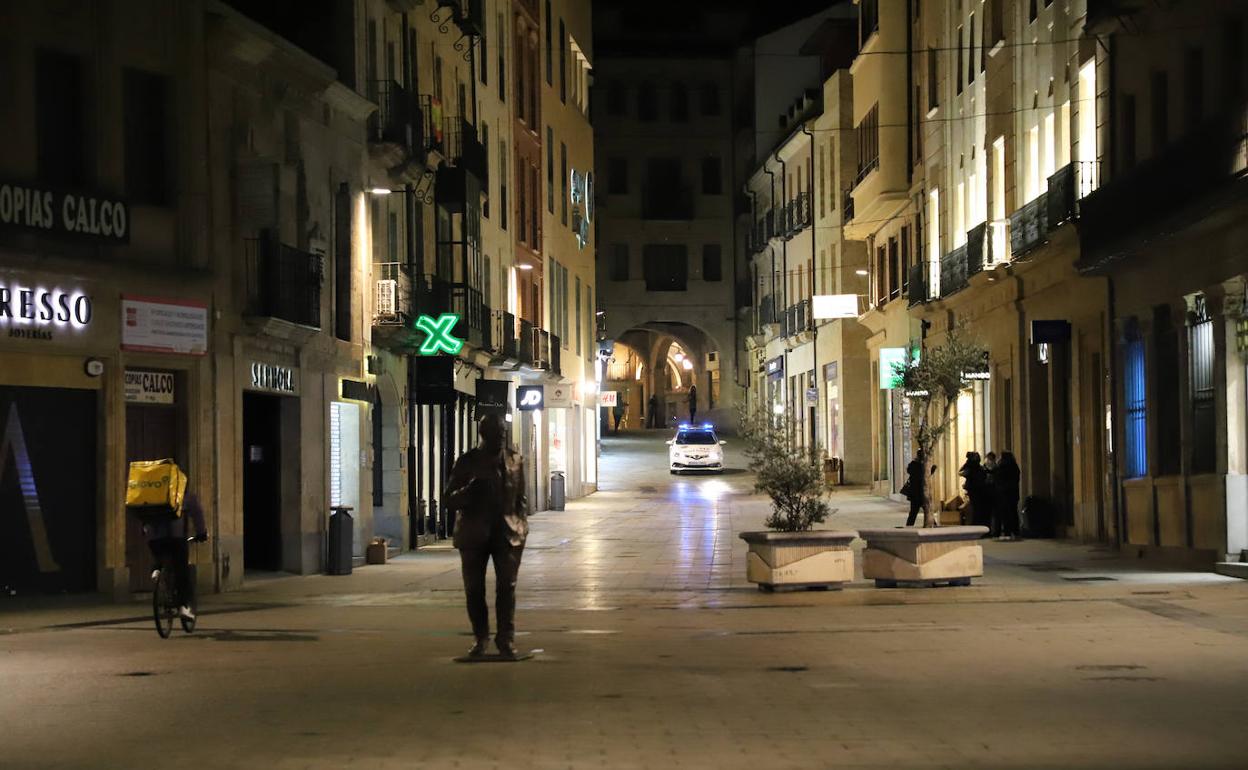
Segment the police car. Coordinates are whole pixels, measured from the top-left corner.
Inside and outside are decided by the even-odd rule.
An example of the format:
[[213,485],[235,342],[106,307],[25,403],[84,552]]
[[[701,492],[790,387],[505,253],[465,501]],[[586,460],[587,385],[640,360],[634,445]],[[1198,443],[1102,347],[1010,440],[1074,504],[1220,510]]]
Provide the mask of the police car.
[[719,440],[712,424],[699,425],[679,424],[675,438],[666,442],[669,446],[669,467],[672,475],[685,471],[710,471],[722,473],[724,465],[722,447],[727,442]]

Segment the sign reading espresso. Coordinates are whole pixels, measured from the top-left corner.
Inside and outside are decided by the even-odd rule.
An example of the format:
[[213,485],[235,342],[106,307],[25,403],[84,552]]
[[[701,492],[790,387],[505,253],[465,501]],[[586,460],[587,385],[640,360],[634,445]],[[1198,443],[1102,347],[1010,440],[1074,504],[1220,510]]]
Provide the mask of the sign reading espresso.
[[31,339],[52,340],[55,330],[66,329],[81,330],[90,325],[94,314],[92,297],[80,290],[68,290],[36,284],[20,284],[0,278],[0,327],[7,336]]
[[36,187],[0,182],[0,226],[12,227],[83,236],[123,243],[129,240],[129,210],[127,204],[119,200],[82,194],[61,192]]
[[297,394],[297,386],[294,371],[287,367],[257,362],[252,362],[250,369],[251,378],[250,383],[250,389],[292,395]]

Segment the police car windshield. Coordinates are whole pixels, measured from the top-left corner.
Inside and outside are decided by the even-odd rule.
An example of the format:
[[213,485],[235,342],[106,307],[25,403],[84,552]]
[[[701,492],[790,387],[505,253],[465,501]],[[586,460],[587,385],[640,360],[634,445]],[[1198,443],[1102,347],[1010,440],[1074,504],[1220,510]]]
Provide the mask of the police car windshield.
[[681,445],[709,445],[717,443],[715,435],[711,430],[688,430],[678,432],[676,439],[676,444]]

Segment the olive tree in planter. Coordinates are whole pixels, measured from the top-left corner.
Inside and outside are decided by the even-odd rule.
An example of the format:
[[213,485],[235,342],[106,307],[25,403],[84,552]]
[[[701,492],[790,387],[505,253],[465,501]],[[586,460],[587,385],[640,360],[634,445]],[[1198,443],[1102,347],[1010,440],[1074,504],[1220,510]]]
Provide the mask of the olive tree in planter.
[[755,491],[768,496],[772,509],[766,521],[767,531],[744,532],[739,536],[749,544],[746,578],[768,592],[778,587],[827,588],[838,587],[854,578],[854,560],[850,544],[857,533],[817,529],[833,512],[826,499],[828,490],[821,465],[821,450],[816,446],[804,450],[794,447],[790,439],[792,426],[787,416],[776,417],[743,411],[738,419],[751,469],[756,474]]
[[[943,437],[956,418],[955,406],[959,396],[971,387],[971,374],[983,370],[987,357],[987,350],[970,337],[962,325],[950,328],[942,345],[925,348],[917,359],[911,358],[895,366],[895,373],[912,405],[912,417],[918,423],[915,434],[919,447],[930,463],[935,446]],[[924,527],[937,526],[936,516],[932,511],[931,491],[930,484],[925,483],[923,492],[926,499]]]

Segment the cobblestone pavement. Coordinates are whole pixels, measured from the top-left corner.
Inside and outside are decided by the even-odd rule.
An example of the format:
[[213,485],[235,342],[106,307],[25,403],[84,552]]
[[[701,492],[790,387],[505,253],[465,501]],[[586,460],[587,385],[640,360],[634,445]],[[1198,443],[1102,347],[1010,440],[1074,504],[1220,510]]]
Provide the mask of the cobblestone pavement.
[[[761,594],[746,583],[741,531],[758,528],[766,510],[743,469],[708,477],[669,477],[661,433],[612,438],[604,447],[601,493],[536,517],[521,571],[520,644],[540,651],[528,663],[466,666],[450,662],[469,645],[455,552],[432,548],[353,575],[249,579],[247,589],[207,599],[197,633],[158,640],[142,606],[52,601],[0,602],[0,768],[98,767],[435,768],[737,768],[908,767],[937,768],[1245,768],[1248,762],[1248,583],[1207,574],[1156,571],[1095,548],[1045,542],[986,543],[986,576],[970,588],[878,590],[860,581],[837,593]],[[900,506],[839,489],[832,527],[893,526],[905,520]]]

